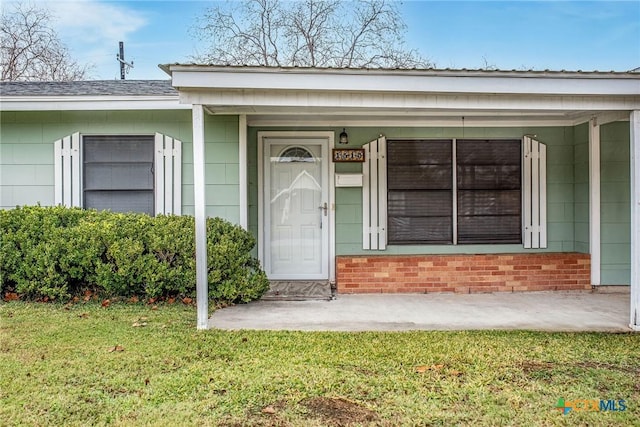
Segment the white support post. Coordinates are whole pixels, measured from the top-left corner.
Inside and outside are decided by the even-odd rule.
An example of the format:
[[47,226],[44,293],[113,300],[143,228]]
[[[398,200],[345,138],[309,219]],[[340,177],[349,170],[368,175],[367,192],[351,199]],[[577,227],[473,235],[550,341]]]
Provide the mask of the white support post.
[[589,121],[589,223],[589,236],[591,260],[591,285],[601,285],[601,240],[600,187],[601,183],[600,174],[600,126],[596,117]]
[[640,110],[630,112],[630,169],[631,181],[630,185],[631,215],[631,275],[630,286],[631,290],[630,301],[630,327],[636,331],[640,331]]
[[248,228],[248,198],[247,175],[247,170],[248,166],[247,161],[247,118],[245,114],[241,114],[239,117],[239,211],[239,218],[240,226],[247,230]]
[[205,183],[205,154],[204,131],[204,110],[202,105],[195,103],[192,108],[193,142],[194,188],[195,216],[196,265],[197,329],[208,329],[208,286],[206,224]]

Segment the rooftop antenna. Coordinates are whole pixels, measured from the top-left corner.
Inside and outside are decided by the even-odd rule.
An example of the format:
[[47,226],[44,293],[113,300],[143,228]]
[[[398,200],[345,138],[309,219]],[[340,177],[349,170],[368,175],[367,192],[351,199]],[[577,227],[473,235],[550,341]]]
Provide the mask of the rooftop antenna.
[[125,74],[128,74],[129,70],[134,67],[134,64],[132,60],[131,63],[126,62],[124,56],[124,44],[121,40],[119,43],[119,54],[117,54],[117,59],[120,65],[120,76],[121,80],[125,80]]

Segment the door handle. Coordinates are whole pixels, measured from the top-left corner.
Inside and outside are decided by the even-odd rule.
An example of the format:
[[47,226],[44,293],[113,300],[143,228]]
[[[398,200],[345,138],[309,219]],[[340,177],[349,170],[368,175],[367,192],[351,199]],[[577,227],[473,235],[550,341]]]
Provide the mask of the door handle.
[[323,212],[324,216],[327,216],[328,206],[326,202],[323,205],[318,207],[319,210],[320,208]]

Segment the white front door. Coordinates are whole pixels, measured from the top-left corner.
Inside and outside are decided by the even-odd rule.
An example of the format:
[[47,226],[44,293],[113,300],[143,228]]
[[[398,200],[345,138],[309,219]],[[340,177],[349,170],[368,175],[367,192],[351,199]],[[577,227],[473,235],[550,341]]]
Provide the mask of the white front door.
[[328,140],[320,138],[263,138],[263,158],[264,184],[263,188],[264,240],[264,266],[269,278],[276,280],[319,280],[328,279],[329,234],[328,161]]

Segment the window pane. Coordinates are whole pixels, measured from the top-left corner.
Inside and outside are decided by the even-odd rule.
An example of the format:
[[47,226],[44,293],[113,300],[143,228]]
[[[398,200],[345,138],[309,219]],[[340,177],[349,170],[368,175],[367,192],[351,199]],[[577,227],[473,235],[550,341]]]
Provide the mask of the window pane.
[[389,191],[387,203],[389,216],[452,216],[452,197],[450,191]]
[[450,165],[418,165],[388,166],[388,189],[414,189],[418,190],[439,189],[451,189],[452,185],[452,169]]
[[452,219],[452,141],[442,140],[430,141],[422,140],[420,141],[388,141],[387,150],[388,167],[387,171],[388,191],[387,197],[388,209],[388,239],[390,244],[412,244],[429,243],[433,244],[452,243],[453,236]]
[[153,191],[153,176],[152,171],[153,163],[90,163],[85,165],[84,173],[85,191],[90,190],[104,190],[117,189],[121,190],[134,189],[144,189]]
[[97,162],[153,162],[154,156],[154,138],[148,135],[144,136],[83,136],[84,163]]
[[388,165],[419,165],[423,164],[432,165],[442,164],[451,165],[451,159],[452,141],[448,140],[412,140],[410,141],[388,141]]
[[521,140],[457,140],[457,165],[469,164],[474,165],[519,165],[521,154]]
[[463,216],[484,215],[519,215],[521,210],[520,190],[500,191],[485,190],[477,191],[459,190],[457,194],[458,206],[458,214]]
[[450,215],[445,217],[389,217],[388,222],[389,240],[396,244],[422,244],[426,243],[437,244],[444,244],[452,242],[452,218]]
[[502,216],[458,216],[458,243],[462,244],[497,243],[521,243],[521,222],[520,215],[508,216],[500,215]]
[[458,243],[521,243],[521,142],[517,140],[500,141],[482,140],[459,140],[457,144],[457,203],[458,211],[457,219]]
[[457,185],[458,189],[503,189],[507,190],[512,189],[520,189],[521,173],[519,165],[467,165],[457,165]]
[[90,191],[85,193],[85,207],[124,213],[129,212],[133,212],[146,213],[150,215],[154,215],[154,203],[153,192],[145,191]]

